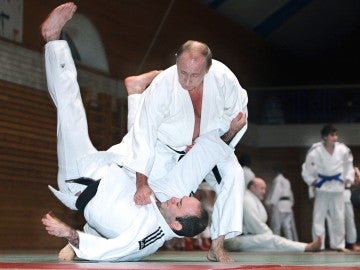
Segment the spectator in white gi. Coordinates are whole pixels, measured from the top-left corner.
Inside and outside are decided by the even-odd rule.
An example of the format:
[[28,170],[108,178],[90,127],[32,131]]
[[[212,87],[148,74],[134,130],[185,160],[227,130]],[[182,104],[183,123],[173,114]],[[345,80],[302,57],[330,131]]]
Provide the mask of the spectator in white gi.
[[262,178],[255,177],[249,184],[244,197],[244,211],[243,226],[244,234],[230,239],[225,240],[225,248],[230,251],[255,252],[308,252],[319,251],[321,244],[321,238],[319,237],[314,241],[310,243],[305,243],[293,241],[280,236],[273,233],[266,223],[268,218],[266,210],[262,202],[264,199],[266,191],[266,183]]
[[[197,199],[191,197],[175,198],[179,193],[184,193],[184,185],[194,185],[197,181],[201,182],[203,178],[217,162],[233,154],[234,149],[225,144],[219,137],[218,129],[200,136],[188,154],[172,168],[166,178],[157,179],[152,187],[156,196],[162,202],[156,202],[154,197],[150,198],[151,204],[139,207],[132,202],[136,189],[134,172],[127,168],[126,158],[129,154],[129,145],[124,141],[115,148],[104,152],[98,152],[89,140],[86,117],[76,79],[76,70],[67,42],[58,40],[62,27],[72,16],[76,9],[74,3],[66,3],[53,10],[43,24],[41,28],[45,42],[45,57],[47,81],[50,94],[57,108],[58,118],[58,161],[59,165],[58,182],[60,191],[50,188],[58,198],[70,208],[83,211],[87,223],[83,232],[76,231],[50,214],[45,215],[42,221],[50,234],[68,239],[79,258],[94,260],[118,261],[138,260],[156,251],[166,240],[180,236],[193,236],[201,232],[207,225],[206,211],[202,211],[200,203]],[[238,125],[236,121],[231,121],[230,127],[236,133],[245,123]],[[85,181],[89,182],[87,187],[80,183]],[[102,179],[95,182],[90,179]]]
[[[211,51],[206,44],[196,41],[188,41],[181,46],[176,55],[176,64],[158,74],[143,94],[143,99],[140,110],[135,119],[133,131],[133,137],[129,138],[133,143],[134,158],[127,163],[137,174],[137,192],[135,196],[135,203],[140,204],[149,203],[149,196],[152,192],[147,179],[156,173],[155,179],[162,177],[193,144],[196,137],[213,129],[220,129],[222,134],[228,138],[233,136],[234,131],[226,132],[229,128],[231,120],[236,117],[242,119],[247,117],[247,93],[240,85],[235,75],[222,63],[212,59]],[[214,170],[207,175],[205,179],[216,193],[216,199],[212,216],[211,233],[212,243],[206,258],[212,261],[228,262],[233,261],[223,249],[223,239],[242,234],[242,217],[244,186],[243,171],[234,153],[234,155],[218,163]],[[231,140],[230,145],[234,147],[246,131],[247,125]],[[132,80],[137,80],[137,75],[126,79],[124,84],[128,87],[132,84]],[[197,191],[188,186],[187,194]],[[162,171],[158,169],[160,164]],[[196,183],[196,187],[201,183]]]
[[315,198],[313,212],[312,231],[313,239],[317,236],[321,235],[323,243],[321,248],[325,250],[325,219],[329,219],[328,225],[329,244],[331,249],[342,251],[347,251],[345,248],[345,210],[344,193],[345,187],[352,184],[354,180],[353,157],[351,151],[345,144],[338,142],[338,138],[337,129],[331,124],[325,124],[321,130],[322,141],[313,144],[307,153],[305,161],[302,166],[302,176],[304,180],[309,186],[314,188]]
[[[360,247],[356,244],[357,240],[357,232],[354,213],[353,204],[351,200],[352,193],[351,188],[351,183],[348,183],[345,187],[344,193],[345,211],[345,234],[346,248],[355,251],[360,251]],[[329,228],[332,228],[331,218],[328,215],[326,219]],[[354,185],[358,184],[356,180],[356,172],[355,174]],[[353,169],[356,171],[357,167]]]
[[269,207],[271,216],[270,221],[270,227],[274,234],[280,235],[286,238],[291,240],[298,241],[298,239],[294,217],[293,211],[294,199],[290,181],[284,177],[282,167],[279,165],[274,165],[273,170],[276,175],[272,182],[272,186],[270,191],[267,196],[266,203]]
[[251,180],[255,178],[255,173],[252,171],[251,166],[251,161],[252,163],[251,156],[248,154],[243,154],[238,158],[239,162],[243,169],[244,175],[245,186],[247,187]]
[[348,182],[345,187],[344,195],[345,207],[345,239],[347,248],[351,249],[355,251],[360,251],[359,247],[356,245],[357,239],[357,231],[356,227],[355,220],[353,205],[351,201],[351,186],[352,186],[351,182]]
[[351,193],[351,201],[353,205],[354,208],[360,209],[360,171],[358,167],[354,167],[355,175],[354,183],[354,188]]

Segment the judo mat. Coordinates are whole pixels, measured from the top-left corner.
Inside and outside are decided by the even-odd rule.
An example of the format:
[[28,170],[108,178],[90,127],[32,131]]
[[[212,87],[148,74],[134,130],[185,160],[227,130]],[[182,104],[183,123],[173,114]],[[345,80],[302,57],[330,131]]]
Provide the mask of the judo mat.
[[0,269],[82,269],[102,269],[106,270],[119,269],[127,269],[136,270],[143,269],[148,270],[203,269],[216,269],[221,270],[240,269],[245,270],[249,269],[260,270],[276,270],[280,269],[301,270],[337,270],[344,269],[349,270],[356,269],[360,269],[360,252],[352,252],[344,253],[332,251],[328,251],[313,253],[280,253],[270,252],[254,253],[232,252],[230,254],[236,261],[232,263],[227,263],[209,262],[206,258],[207,252],[201,251],[160,251],[153,255],[145,258],[139,262],[92,262],[77,260],[70,262],[61,262],[57,260],[57,252],[52,252],[38,251],[33,253],[17,252],[18,253],[4,252],[0,252]]

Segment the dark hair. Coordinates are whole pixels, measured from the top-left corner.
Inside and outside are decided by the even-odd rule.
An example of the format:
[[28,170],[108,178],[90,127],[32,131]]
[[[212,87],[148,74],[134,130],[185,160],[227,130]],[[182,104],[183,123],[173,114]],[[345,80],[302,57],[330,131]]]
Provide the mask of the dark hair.
[[204,209],[202,209],[200,215],[198,216],[194,216],[176,217],[176,220],[182,225],[182,229],[180,230],[173,230],[177,235],[182,236],[189,237],[193,237],[204,231],[208,224],[209,220],[209,216],[208,212]]
[[177,51],[175,55],[176,55],[176,62],[177,62],[180,56],[185,52],[197,52],[204,56],[206,59],[206,66],[208,70],[211,67],[212,63],[212,53],[209,47],[204,43],[197,41],[191,40],[189,40],[182,45],[180,47]]
[[325,124],[321,130],[321,136],[324,137],[328,136],[329,134],[337,132],[337,128],[334,125],[330,124],[326,124],[326,126]]
[[251,158],[249,154],[242,154],[238,159],[241,166],[243,166],[250,167],[251,165]]
[[276,173],[283,173],[284,172],[283,167],[279,164],[275,164],[272,166],[272,170]]

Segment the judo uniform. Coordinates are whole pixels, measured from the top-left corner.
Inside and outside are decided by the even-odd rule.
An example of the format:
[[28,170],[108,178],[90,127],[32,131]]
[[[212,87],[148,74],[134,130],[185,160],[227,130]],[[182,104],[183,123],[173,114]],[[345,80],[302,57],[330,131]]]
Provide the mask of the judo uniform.
[[344,192],[344,196],[345,206],[344,204],[345,212],[345,237],[346,243],[351,244],[355,244],[357,241],[357,232],[356,228],[354,212],[353,205],[351,201],[351,191],[349,187],[346,187],[345,191]]
[[311,187],[315,188],[315,197],[313,213],[312,235],[314,240],[318,236],[322,236],[323,243],[321,249],[325,249],[325,218],[329,219],[328,225],[329,229],[328,233],[330,239],[329,243],[331,249],[341,249],[345,248],[345,224],[344,201],[344,180],[348,179],[352,184],[354,180],[353,157],[350,149],[342,143],[336,142],[332,156],[325,148],[323,142],[319,142],[312,145],[307,154],[305,161],[302,166],[302,176],[304,181]]
[[[135,205],[133,197],[136,190],[136,182],[134,172],[127,169],[124,163],[131,148],[124,142],[118,145],[116,151],[96,151],[89,138],[86,117],[76,78],[77,74],[69,48],[65,41],[53,41],[46,44],[45,53],[46,72],[49,92],[57,108],[57,135],[58,167],[58,183],[60,191],[50,188],[63,203],[72,209],[76,209],[75,203],[77,199],[76,193],[84,190],[85,186],[75,183],[69,183],[64,180],[85,177],[101,179],[96,193],[86,206],[84,210],[84,216],[87,222],[83,232],[79,232],[79,247],[72,247],[79,258],[90,260],[109,261],[136,261],[155,252],[163,245],[165,241],[178,236],[170,228],[161,214],[153,197],[151,204],[143,206]],[[219,131],[215,130],[198,138],[197,142],[190,152],[171,169],[165,177],[156,181],[160,187],[152,186],[156,195],[165,199],[177,196],[171,193],[182,192],[183,179],[192,183],[198,178],[202,179],[215,164],[233,153],[234,149],[225,144],[219,137]]]
[[293,191],[292,193],[290,181],[286,178],[280,173],[275,177],[273,181],[271,190],[267,197],[266,204],[271,207],[271,216],[270,227],[274,234],[281,235],[288,239],[296,241],[298,240],[294,218],[293,212],[292,208],[294,203]]
[[244,214],[243,225],[244,235],[239,236],[226,240],[224,244],[225,248],[230,251],[257,252],[299,252],[305,251],[306,243],[293,241],[277,235],[274,235],[270,228],[266,224],[268,216],[266,210],[262,203],[250,190],[246,190],[244,198]]
[[[123,139],[132,143],[132,155],[124,162],[124,166],[131,170],[142,173],[152,179],[158,179],[164,176],[177,163],[180,156],[180,152],[185,150],[186,146],[192,144],[195,119],[193,106],[188,91],[182,88],[179,83],[176,65],[172,66],[158,74],[143,94],[140,108],[135,118],[133,127]],[[203,97],[200,128],[200,135],[214,129],[220,129],[221,135],[228,130],[232,119],[240,112],[247,113],[247,93],[240,85],[234,74],[223,64],[213,59],[213,64],[204,78],[203,89]],[[212,217],[211,238],[215,239],[222,234],[227,238],[240,234],[242,230],[242,205],[244,189],[243,171],[234,154],[216,164],[223,180],[218,184],[212,172],[208,174],[205,179],[217,194]],[[188,185],[186,190],[177,196],[186,196],[195,191],[201,182],[200,179],[198,182]],[[230,144],[234,148],[247,129],[246,125],[235,137]],[[117,145],[111,150],[116,152]]]

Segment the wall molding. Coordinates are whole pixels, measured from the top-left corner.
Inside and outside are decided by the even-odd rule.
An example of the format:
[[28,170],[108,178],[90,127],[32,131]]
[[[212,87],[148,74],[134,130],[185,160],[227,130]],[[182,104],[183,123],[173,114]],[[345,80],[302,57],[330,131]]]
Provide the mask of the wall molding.
[[[269,147],[310,147],[312,144],[321,140],[320,131],[324,124],[302,125],[260,125],[249,123],[248,129],[240,143],[242,144],[256,148]],[[339,140],[349,146],[360,146],[360,134],[359,136],[360,127],[360,123],[345,124],[335,123],[334,124],[338,130]]]
[[[0,39],[0,80],[2,80],[37,89],[47,91],[46,81],[44,67],[44,61],[43,54],[23,47],[19,45]],[[99,72],[94,72],[87,68],[81,66],[77,64],[78,76],[79,85],[95,93],[104,92],[116,97],[126,97],[127,95],[121,80],[117,80]]]

